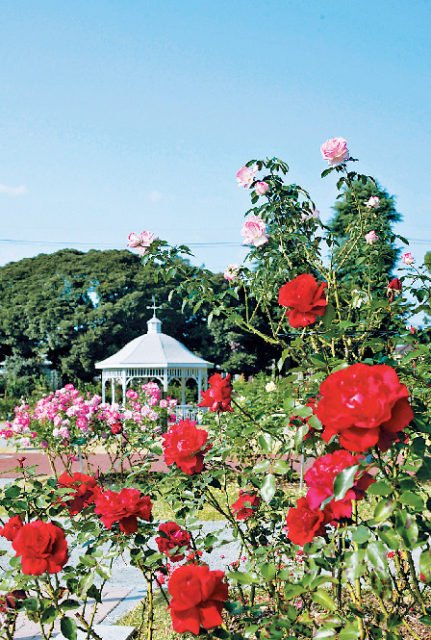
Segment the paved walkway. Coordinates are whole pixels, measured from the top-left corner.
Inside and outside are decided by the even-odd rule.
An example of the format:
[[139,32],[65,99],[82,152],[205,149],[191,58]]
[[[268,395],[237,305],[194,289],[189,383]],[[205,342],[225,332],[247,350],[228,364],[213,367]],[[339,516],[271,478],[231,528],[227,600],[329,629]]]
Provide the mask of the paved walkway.
[[[26,450],[19,453],[2,449],[0,453],[0,477],[9,478],[15,478],[20,476],[19,470],[14,470],[18,465],[18,459],[23,457],[25,458],[24,465],[29,466],[35,465],[38,474],[43,475],[51,475],[52,473],[48,458],[44,452],[33,450]],[[112,468],[108,455],[103,453],[97,453],[89,457],[89,464],[94,473],[98,470],[103,473],[107,472]],[[151,469],[152,472],[165,472],[169,469],[161,458],[152,464]],[[80,461],[72,462],[72,471],[81,471]],[[64,467],[60,462],[56,461],[56,470],[59,475],[64,471]],[[130,467],[127,460],[124,464],[125,471]],[[85,473],[87,470],[87,466],[84,460],[83,468]],[[138,460],[138,456],[131,460]]]

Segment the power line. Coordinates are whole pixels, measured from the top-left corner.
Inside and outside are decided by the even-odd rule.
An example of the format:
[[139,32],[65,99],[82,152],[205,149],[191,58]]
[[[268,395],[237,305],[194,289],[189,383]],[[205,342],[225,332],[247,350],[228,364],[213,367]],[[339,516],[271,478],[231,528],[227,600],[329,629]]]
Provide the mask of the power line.
[[[57,246],[62,247],[66,246],[75,247],[95,247],[93,246],[112,248],[118,248],[118,244],[112,243],[100,242],[64,241],[40,240],[35,240],[8,238],[0,238],[0,243],[5,244],[25,245],[44,246]],[[226,241],[205,241],[203,242],[182,242],[178,244],[186,244],[190,247],[217,247],[221,246],[242,247],[246,246],[242,242]],[[406,238],[410,242],[418,244],[431,244],[431,239],[423,238]]]

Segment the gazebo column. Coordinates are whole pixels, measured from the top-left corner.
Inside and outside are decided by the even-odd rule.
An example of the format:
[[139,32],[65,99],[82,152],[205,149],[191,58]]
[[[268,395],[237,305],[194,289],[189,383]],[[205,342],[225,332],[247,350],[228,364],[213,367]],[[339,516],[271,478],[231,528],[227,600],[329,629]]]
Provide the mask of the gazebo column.
[[114,404],[115,402],[115,380],[113,377],[111,380],[111,404]]
[[122,405],[124,408],[126,401],[126,389],[127,385],[126,376],[126,370],[123,370],[122,373]]
[[102,371],[102,403],[105,403],[105,386],[106,384],[105,373],[106,372]]
[[181,379],[181,405],[185,405],[185,398],[186,384],[186,380],[183,376]]
[[202,374],[201,370],[199,370],[198,375],[198,403],[199,403],[201,399],[202,383]]

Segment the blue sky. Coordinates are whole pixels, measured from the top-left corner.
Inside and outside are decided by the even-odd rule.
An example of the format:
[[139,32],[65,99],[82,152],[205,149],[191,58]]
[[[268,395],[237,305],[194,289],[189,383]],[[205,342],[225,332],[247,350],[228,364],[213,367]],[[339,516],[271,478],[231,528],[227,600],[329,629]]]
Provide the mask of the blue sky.
[[198,248],[196,261],[218,270],[244,256],[239,232],[249,203],[247,192],[236,187],[235,172],[251,157],[279,156],[291,165],[290,179],[309,189],[324,219],[329,218],[336,194],[334,177],[319,179],[325,165],[320,155],[320,143],[332,136],[347,138],[352,155],[360,159],[359,170],[374,175],[396,200],[404,219],[396,231],[413,239],[410,250],[420,259],[431,246],[430,192],[431,2],[414,0],[351,3],[343,1],[191,1],[95,0],[89,1],[3,0],[2,5],[0,53],[1,116],[0,121],[0,239],[13,239],[13,243],[0,242],[0,264],[64,247],[124,248],[129,231],[151,230],[172,242],[239,242],[235,245]]

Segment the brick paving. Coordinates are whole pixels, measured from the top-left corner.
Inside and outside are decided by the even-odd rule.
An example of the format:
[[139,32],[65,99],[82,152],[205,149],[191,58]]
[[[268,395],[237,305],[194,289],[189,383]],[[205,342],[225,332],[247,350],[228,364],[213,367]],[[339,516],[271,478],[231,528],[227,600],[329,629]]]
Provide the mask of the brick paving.
[[[44,452],[38,451],[25,451],[21,452],[2,452],[0,455],[0,477],[7,478],[15,478],[20,476],[19,471],[13,469],[18,466],[18,459],[25,456],[25,466],[35,465],[37,469],[37,473],[41,475],[51,475],[52,473],[48,458]],[[107,454],[101,453],[97,453],[88,457],[91,470],[95,473],[98,469],[105,474],[111,467],[111,463]],[[168,469],[162,458],[154,462],[151,467],[151,472],[166,472]],[[56,461],[57,474],[61,474],[64,470],[64,466],[60,462]],[[80,463],[77,461],[72,463],[72,471],[80,471]],[[124,466],[126,471],[129,467],[126,460]],[[84,461],[84,472],[87,471],[86,461]],[[137,460],[137,457],[131,460]]]

